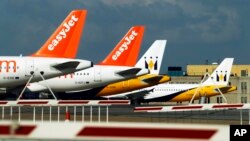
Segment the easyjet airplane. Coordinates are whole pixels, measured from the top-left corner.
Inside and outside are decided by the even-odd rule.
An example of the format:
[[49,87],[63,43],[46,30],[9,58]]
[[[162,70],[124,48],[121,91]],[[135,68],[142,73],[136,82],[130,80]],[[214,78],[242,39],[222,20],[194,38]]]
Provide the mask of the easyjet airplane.
[[[133,67],[136,61],[138,56],[144,32],[144,26],[133,26],[117,45],[114,49],[103,61],[96,65],[91,68],[77,72],[73,74],[63,76],[47,80],[46,82],[42,81],[30,84],[27,89],[32,92],[45,92],[49,90],[45,85],[48,84],[52,91],[57,93],[62,92],[72,93],[75,92],[83,91],[97,87],[103,86],[115,82],[125,80],[132,78],[149,73],[148,69],[144,69],[139,67]],[[57,95],[60,97],[60,94]]]
[[216,69],[208,79],[201,84],[162,84],[135,91],[127,93],[121,94],[120,97],[123,96],[129,97],[133,102],[138,104],[142,102],[168,102],[166,101],[175,102],[190,101],[194,95],[197,90],[197,92],[195,96],[194,99],[198,99],[202,96],[207,97],[215,96],[220,94],[219,90],[223,93],[227,93],[233,91],[237,89],[236,86],[228,86],[229,79],[232,66],[233,62],[233,58],[227,58],[223,60],[223,61]]
[[150,69],[150,74],[148,74],[137,77],[127,80],[114,83],[102,86],[102,87],[95,88],[88,90],[76,93],[71,93],[65,94],[64,98],[71,99],[94,99],[99,98],[103,96],[115,95],[123,92],[127,92],[147,87],[155,85],[162,83],[164,83],[170,80],[170,77],[165,75],[159,75],[159,73],[163,56],[165,49],[166,44],[167,40],[156,40],[143,56],[141,58],[135,66],[134,62],[135,67]]
[[70,73],[88,68],[92,66],[92,62],[84,60],[74,59],[77,52],[81,34],[85,21],[87,10],[74,10],[69,14],[63,22],[49,38],[39,50],[35,53],[30,56],[21,57],[5,56],[0,56],[0,93],[8,93],[8,91],[12,91],[18,87],[24,86],[28,81],[33,82],[42,80],[42,76],[46,79]]

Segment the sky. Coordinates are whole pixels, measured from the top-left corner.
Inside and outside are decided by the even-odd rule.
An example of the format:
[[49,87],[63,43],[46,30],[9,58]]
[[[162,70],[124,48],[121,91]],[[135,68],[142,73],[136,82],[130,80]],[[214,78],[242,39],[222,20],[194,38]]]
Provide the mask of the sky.
[[209,63],[222,61],[226,57],[231,57],[235,58],[235,64],[250,64],[250,13],[250,0],[152,0],[0,0],[0,45],[0,56],[4,56],[29,55],[38,50],[64,19],[72,9],[87,9],[88,13],[78,53],[76,58],[90,60],[97,63],[103,60],[129,29],[132,25],[145,25],[145,33],[139,58],[156,39],[166,39],[168,40],[162,64],[161,73],[166,73],[169,66],[182,66],[185,71],[187,64],[205,64],[207,59]]

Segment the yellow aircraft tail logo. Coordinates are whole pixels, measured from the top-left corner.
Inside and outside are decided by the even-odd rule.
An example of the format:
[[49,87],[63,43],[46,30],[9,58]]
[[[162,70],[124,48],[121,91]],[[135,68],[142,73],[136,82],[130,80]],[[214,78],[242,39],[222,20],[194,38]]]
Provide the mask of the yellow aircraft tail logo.
[[225,71],[224,75],[222,71],[220,73],[216,72],[216,81],[218,82],[222,81],[226,82],[227,80],[227,71]]
[[149,71],[153,70],[157,70],[158,68],[158,56],[155,57],[155,59],[151,56],[148,61],[146,56],[145,58],[144,56],[145,62],[145,68],[151,70]]

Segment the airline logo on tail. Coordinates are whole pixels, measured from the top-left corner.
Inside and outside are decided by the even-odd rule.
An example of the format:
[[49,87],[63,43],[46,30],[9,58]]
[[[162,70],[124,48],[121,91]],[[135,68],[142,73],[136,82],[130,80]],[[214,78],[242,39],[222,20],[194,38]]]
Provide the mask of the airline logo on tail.
[[53,41],[48,45],[48,50],[53,51],[55,47],[59,44],[61,40],[66,38],[67,37],[67,33],[71,30],[71,26],[72,28],[78,20],[78,18],[74,15],[72,15],[70,20],[64,23],[61,31],[57,34],[55,39],[51,40]]
[[39,57],[49,57],[68,58],[75,58],[77,54],[78,49],[81,37],[82,31],[84,27],[87,11],[85,10],[73,10],[58,27],[49,38],[43,45],[36,53],[32,54],[32,56]]
[[131,43],[135,38],[138,34],[137,32],[133,30],[131,34],[125,37],[123,44],[122,44],[112,57],[112,58],[114,61],[118,59],[121,54],[125,51],[129,49],[128,48]]
[[222,81],[226,82],[227,80],[227,71],[225,71],[224,75],[222,71],[219,73],[216,71],[216,81],[218,82]]
[[231,71],[232,66],[233,64],[234,58],[225,58],[220,64],[213,72],[211,76],[202,84],[205,85],[226,85],[228,84]]
[[150,72],[150,74],[159,74],[160,72],[161,64],[165,50],[166,45],[167,41],[168,40],[156,40],[149,48],[140,59],[137,63],[136,66],[136,67],[145,68],[149,70]]
[[151,56],[149,60],[147,62],[147,57],[144,57],[145,61],[145,68],[151,70],[149,71],[153,70],[157,70],[158,68],[158,56],[155,57],[155,61],[152,56]]
[[136,64],[137,58],[138,57],[141,45],[141,42],[143,38],[144,32],[144,26],[140,26],[134,26],[125,34],[121,40],[109,54],[104,60],[99,63],[99,65],[105,65],[124,66],[133,66]]

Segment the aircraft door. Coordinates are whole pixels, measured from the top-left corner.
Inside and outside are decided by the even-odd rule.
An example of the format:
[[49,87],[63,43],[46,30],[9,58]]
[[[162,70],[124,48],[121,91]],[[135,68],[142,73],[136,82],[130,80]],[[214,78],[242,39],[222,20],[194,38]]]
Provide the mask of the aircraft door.
[[95,68],[94,71],[94,81],[97,82],[101,82],[101,68]]
[[32,60],[26,60],[25,65],[25,76],[31,76],[31,72],[34,72],[34,61]]

